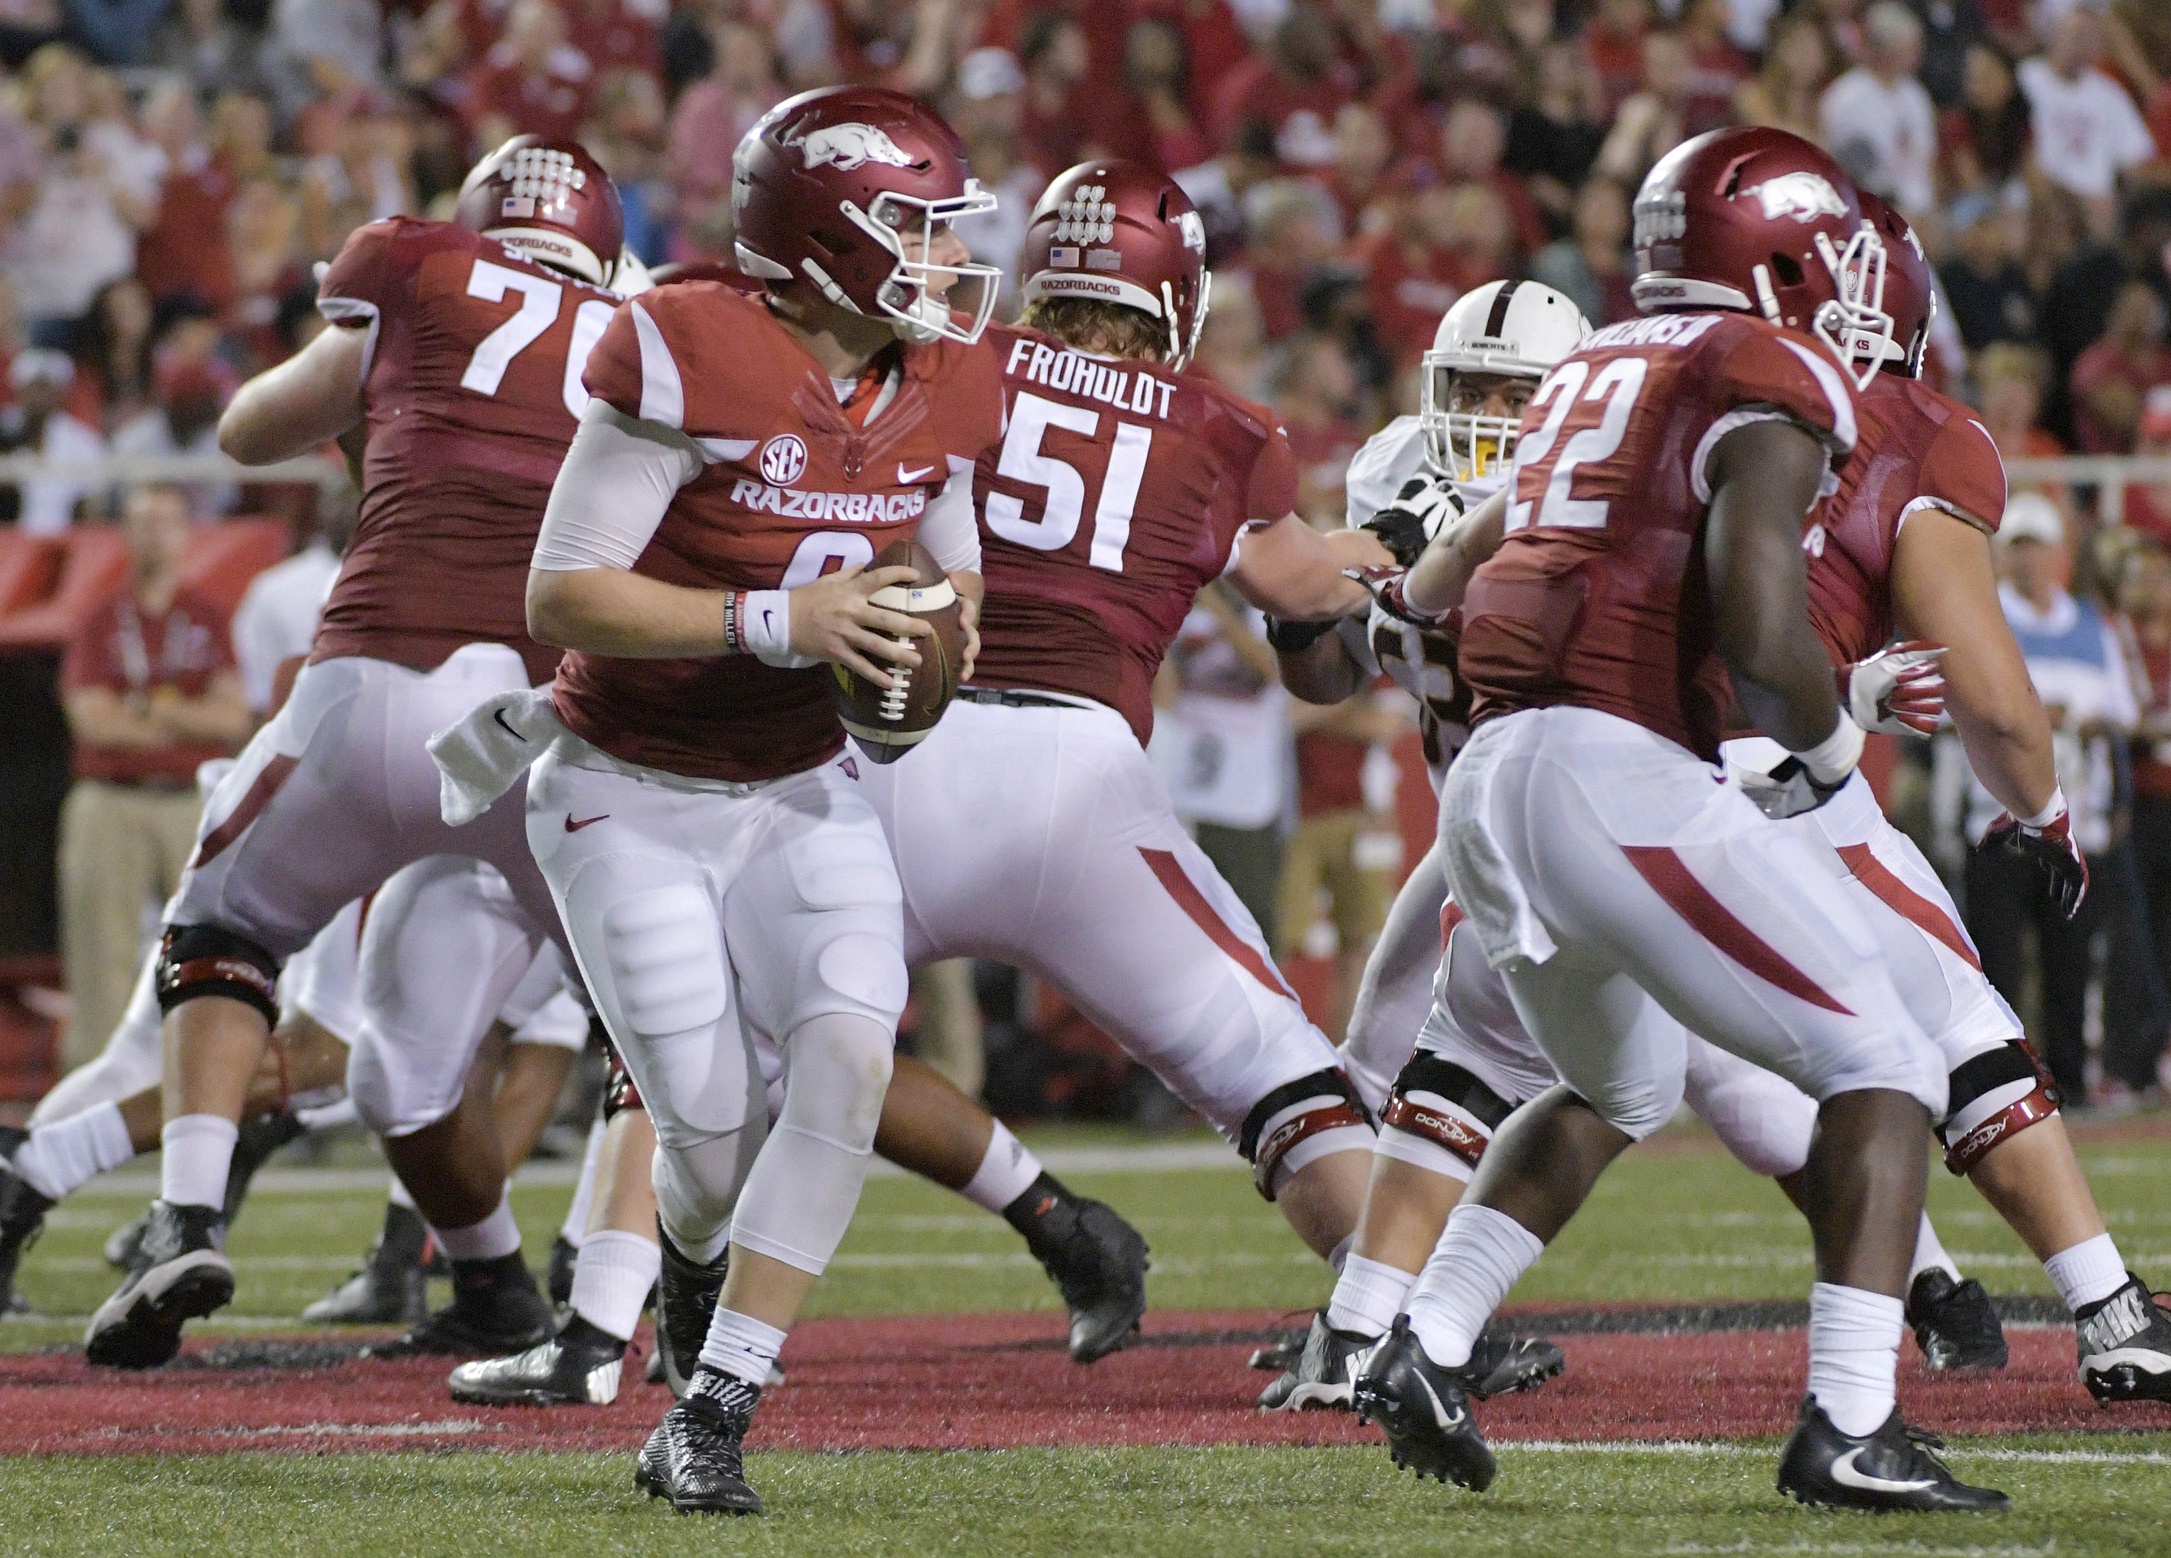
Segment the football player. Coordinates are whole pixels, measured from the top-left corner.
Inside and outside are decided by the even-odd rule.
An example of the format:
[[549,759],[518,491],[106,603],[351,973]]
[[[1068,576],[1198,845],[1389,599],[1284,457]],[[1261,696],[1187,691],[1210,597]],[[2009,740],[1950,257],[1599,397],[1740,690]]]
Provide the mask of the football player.
[[[1819,1261],[1810,1314],[1810,1390],[1781,1462],[1780,1488],[1805,1501],[1875,1508],[1986,1509],[2005,1505],[2004,1495],[1963,1485],[1904,1427],[1891,1388],[1924,1186],[1918,1134],[1945,1111],[1942,1054],[1901,998],[1867,917],[1812,849],[1770,817],[1814,810],[1847,785],[1865,734],[1840,700],[1802,586],[1802,520],[1856,444],[1856,388],[1874,374],[1892,323],[1880,310],[1884,253],[1836,162],[1785,132],[1749,128],[1701,135],[1661,160],[1638,196],[1641,320],[1599,331],[1545,379],[1525,416],[1511,488],[1473,517],[1501,523],[1506,537],[1469,584],[1459,661],[1474,690],[1473,735],[1442,793],[1440,855],[1455,902],[1562,1084],[1522,1108],[1454,1213],[1408,1307],[1356,1382],[1357,1409],[1383,1423],[1398,1462],[1482,1488],[1495,1466],[1462,1401],[1470,1340],[1615,1154],[1669,1117],[1683,1094],[1687,1028],[1785,1077],[1819,1103],[1802,1185]],[[1731,676],[1733,699],[1788,752],[1763,806],[1710,781]]]
[[[550,690],[493,698],[436,743],[451,815],[484,814],[525,774],[528,835],[591,993],[654,1121],[666,1309],[719,1292],[689,1387],[640,1452],[636,1481],[682,1511],[753,1513],[762,1503],[744,1477],[742,1442],[785,1334],[849,1224],[871,1152],[906,990],[896,874],[877,818],[856,786],[824,661],[891,688],[887,667],[918,667],[926,622],[873,605],[873,594],[913,572],[869,565],[883,545],[917,536],[968,604],[980,595],[970,470],[1001,432],[999,365],[978,341],[993,290],[984,286],[978,318],[954,317],[944,299],[959,279],[995,280],[951,231],[956,217],[991,208],[949,127],[914,99],[882,88],[803,93],[767,113],[734,154],[736,256],[761,293],[704,281],[673,282],[624,306],[607,325],[587,368],[589,402],[550,497],[528,579],[528,623],[568,653]],[[771,1127],[757,1034],[782,1061],[783,1102]]]

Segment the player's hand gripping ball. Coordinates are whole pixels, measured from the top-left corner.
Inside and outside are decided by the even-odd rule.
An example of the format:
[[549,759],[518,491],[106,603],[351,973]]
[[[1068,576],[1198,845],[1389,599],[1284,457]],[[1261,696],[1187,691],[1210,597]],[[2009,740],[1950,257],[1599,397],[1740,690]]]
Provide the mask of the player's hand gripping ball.
[[964,665],[967,637],[959,595],[930,552],[915,541],[895,542],[874,559],[873,568],[908,566],[916,570],[913,581],[883,587],[869,599],[872,605],[925,620],[934,631],[929,637],[897,639],[918,649],[919,666],[884,665],[895,685],[885,690],[842,664],[832,664],[833,690],[842,723],[864,755],[876,763],[891,763],[911,749],[935,726],[957,689]]

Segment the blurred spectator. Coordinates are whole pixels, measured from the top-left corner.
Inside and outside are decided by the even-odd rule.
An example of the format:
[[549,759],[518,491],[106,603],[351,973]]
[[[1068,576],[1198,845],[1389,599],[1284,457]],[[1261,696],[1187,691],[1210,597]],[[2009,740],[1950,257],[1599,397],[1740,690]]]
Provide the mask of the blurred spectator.
[[1844,73],[1825,91],[1820,103],[1823,141],[1855,180],[1919,219],[1931,211],[1936,200],[1932,169],[1937,144],[1935,111],[1929,95],[1915,75],[1923,56],[1923,24],[1898,0],[1879,0],[1864,15],[1865,54],[1861,63]]
[[761,116],[785,95],[773,74],[769,51],[758,31],[733,22],[716,28],[714,63],[709,75],[685,89],[673,110],[670,124],[668,161],[675,197],[678,243],[673,258],[729,257],[730,218],[731,156],[721,148],[733,147]]
[[1412,727],[1407,699],[1388,684],[1331,707],[1299,703],[1290,706],[1296,741],[1298,822],[1286,845],[1274,919],[1274,950],[1278,962],[1300,955],[1333,958],[1335,974],[1329,1012],[1323,1027],[1337,1044],[1343,1036],[1365,963],[1381,929],[1400,876],[1402,842],[1393,812],[1399,771],[1392,753],[1392,744]]
[[1924,58],[1917,75],[1936,104],[1943,109],[1963,99],[1969,59],[1977,48],[1991,47],[1989,28],[1975,0],[1909,0],[1910,7],[1924,24]]
[[2171,383],[2171,352],[2165,345],[2167,318],[2163,301],[2155,290],[2137,281],[2123,286],[2114,302],[2103,337],[2085,350],[2075,362],[2070,378],[2076,446],[2083,454],[2130,453],[2146,395],[2155,387]]
[[[2124,494],[2124,523],[2154,539],[2159,545],[2171,547],[2171,478],[2128,484]],[[2145,399],[2134,452],[2142,457],[2171,458],[2171,386],[2162,386],[2152,390]]]
[[2008,60],[1989,43],[1981,43],[1967,50],[1960,100],[1945,110],[1939,123],[1939,147],[1948,188],[1967,191],[2008,182],[2024,174],[2029,146],[2029,109]]
[[266,88],[259,64],[259,39],[230,16],[225,0],[177,0],[153,41],[152,64],[177,76],[198,95],[208,100],[230,91],[260,93]]
[[1272,128],[1277,154],[1284,164],[1298,168],[1321,168],[1334,162],[1335,150],[1331,127],[1342,104],[1354,95],[1355,80],[1340,56],[1339,41],[1328,15],[1311,0],[1295,0],[1274,30],[1268,47],[1229,71],[1218,89],[1211,128],[1225,145],[1243,124],[1258,119]]
[[1272,407],[1281,415],[1300,473],[1298,511],[1321,527],[1332,528],[1345,510],[1343,487],[1349,461],[1366,436],[1358,420],[1360,383],[1348,352],[1333,336],[1307,331],[1284,343],[1273,379]]
[[276,710],[310,649],[322,606],[338,574],[341,556],[352,533],[357,499],[350,484],[325,489],[302,527],[302,544],[291,556],[254,577],[233,614],[230,635],[243,693],[254,716],[265,720]]
[[1168,17],[1149,16],[1135,22],[1126,35],[1124,49],[1124,86],[1131,99],[1127,154],[1164,170],[1194,166],[1210,157],[1213,147],[1201,126],[1191,90],[1184,29]]
[[1698,123],[1692,112],[1692,93],[1696,82],[1693,57],[1685,40],[1674,33],[1659,31],[1648,34],[1643,41],[1644,67],[1640,89],[1623,102],[1596,162],[1598,175],[1634,189],[1665,151],[1714,124]]
[[667,0],[570,0],[568,41],[588,59],[600,79],[613,71],[628,71],[661,80],[660,24],[669,11]]
[[1338,211],[1331,197],[1315,181],[1279,178],[1253,187],[1245,197],[1247,241],[1246,247],[1259,314],[1268,339],[1279,340],[1299,329],[1303,322],[1300,299],[1306,281],[1333,258],[1342,238]]
[[[1729,36],[1734,0],[1688,0],[1682,9],[1679,37],[1688,54],[1690,77],[1685,99],[1692,134],[1732,122],[1732,99],[1751,71],[1750,59]],[[1645,52],[1645,89],[1650,89],[1651,56]]]
[[[967,55],[960,65],[951,119],[965,145],[969,163],[982,184],[997,195],[997,209],[957,221],[955,230],[975,258],[1000,268],[1004,278],[997,306],[999,318],[1014,317],[1018,307],[1016,269],[1030,217],[1050,178],[1024,159],[1020,138],[1025,80],[1014,58],[1005,50],[986,46]],[[959,307],[970,307],[972,300],[960,294],[954,300]]]
[[471,129],[470,153],[478,156],[514,134],[532,134],[551,139],[573,136],[588,119],[597,80],[594,63],[569,40],[569,20],[557,0],[515,0],[506,17],[502,35],[467,77],[465,111]]
[[1320,180],[1338,204],[1344,230],[1354,236],[1379,229],[1388,219],[1385,206],[1393,197],[1389,166],[1394,154],[1394,139],[1384,119],[1372,105],[1361,101],[1346,104],[1337,112],[1334,127],[1336,162],[1321,174]]
[[[226,376],[199,358],[174,354],[158,369],[156,401],[116,427],[109,444],[111,454],[123,457],[168,458],[179,456],[214,457],[218,454],[217,423],[232,387]],[[231,513],[238,502],[239,489],[230,482],[190,484],[183,493],[192,512],[200,517]]]
[[1477,185],[1490,191],[1502,204],[1512,225],[1513,248],[1527,254],[1542,246],[1550,236],[1537,203],[1521,178],[1503,165],[1507,133],[1507,119],[1493,104],[1471,96],[1455,102],[1448,111],[1440,134],[1440,160],[1444,181],[1450,185]]
[[150,403],[154,394],[152,352],[156,313],[148,289],[132,274],[102,286],[76,332],[78,363],[82,370],[73,383],[70,406],[83,420],[107,433]]
[[2026,272],[2015,256],[2008,237],[2013,223],[1996,198],[1977,192],[1962,196],[1951,208],[1950,228],[1956,242],[1951,256],[1939,267],[1939,278],[1961,338],[1971,353],[1995,341],[2025,342],[2034,338],[2036,322],[2034,295]]
[[[2069,372],[2082,351],[2103,334],[2113,305],[2128,281],[2144,281],[2171,306],[2171,189],[2144,188],[2128,198],[2115,240],[2090,244],[2068,254],[2039,294],[2039,338],[2061,375]],[[2029,242],[2044,250],[2055,246],[2056,237],[2049,231],[2060,204],[2078,210],[2079,200],[2064,191],[2048,190],[2035,204]]]
[[1532,261],[1529,276],[1569,296],[1589,320],[1599,326],[1633,317],[1637,311],[1632,293],[1633,259],[1628,247],[1631,225],[1629,196],[1621,186],[1601,178],[1592,178],[1577,191],[1572,235],[1545,247]]
[[262,59],[281,123],[289,123],[316,104],[332,101],[352,105],[359,96],[382,97],[388,86],[385,71],[385,43],[381,9],[375,0],[275,0],[271,12],[271,24]]
[[[2118,607],[2126,622],[2145,694],[2132,745],[2132,849],[2158,969],[2171,969],[2171,554],[2158,539],[2129,549],[2118,579]],[[2114,1049],[2107,1040],[2103,1059],[2107,1082],[2138,1094],[2158,1083],[2163,1038],[2159,1032],[2155,1042]]]
[[1821,97],[1834,69],[1831,48],[1823,27],[1812,13],[1800,9],[1787,16],[1772,30],[1759,72],[1743,83],[1734,100],[1735,116],[1740,123],[1781,128],[1822,145]]
[[1608,134],[1600,111],[1598,84],[1582,51],[1566,41],[1548,45],[1537,54],[1534,88],[1528,100],[1518,106],[1511,117],[1503,165],[1528,181],[1533,195],[1556,222],[1566,217],[1572,206],[1574,189],[1585,179]]
[[2046,53],[2021,62],[2016,78],[2030,105],[2034,131],[2035,165],[2043,179],[2082,198],[2097,236],[2109,235],[2115,225],[2118,176],[2154,157],[2154,144],[2132,98],[2115,79],[2096,67],[2103,50],[2103,20],[2097,0],[2077,0],[2056,19]]
[[[2133,684],[2115,635],[2095,607],[2070,595],[2064,585],[2071,565],[2063,522],[2055,507],[2040,495],[2023,493],[2010,500],[1997,536],[2001,604],[2050,719],[2058,777],[2071,809],[2073,837],[2097,874],[2125,867],[2105,860],[2116,840],[2117,752],[2139,719]],[[2085,1021],[2094,942],[2116,891],[2093,892],[2074,921],[2063,920],[2042,892],[2040,875],[2032,864],[2003,850],[1971,850],[1966,865],[1966,918],[1988,979],[2018,1009],[2022,1008],[2025,980],[2024,939],[2033,929],[2040,1014],[2030,1028],[2061,1091],[2076,1101],[2087,1099]],[[1976,842],[2002,809],[1979,784],[1972,784],[1966,834]]]
[[[98,460],[105,452],[101,435],[63,408],[77,369],[65,354],[46,348],[33,348],[15,354],[7,373],[13,401],[0,407],[0,454],[35,457],[44,464],[65,465]],[[14,492],[14,518],[21,532],[41,536],[66,531],[80,504],[96,485],[81,475],[34,476],[20,482]]]
[[674,203],[663,154],[667,117],[657,77],[628,68],[604,72],[599,84],[593,116],[580,138],[611,176],[621,195],[625,246],[650,266],[666,261]]
[[262,178],[242,182],[228,211],[227,232],[236,283],[235,322],[254,333],[273,325],[283,298],[303,282],[301,202],[274,179]]
[[137,275],[154,300],[184,295],[221,309],[232,302],[234,294],[232,260],[224,239],[226,213],[233,194],[233,179],[215,160],[207,143],[195,90],[179,82],[168,82],[153,90],[143,109],[144,126],[166,162],[154,215],[139,244]]
[[146,64],[153,38],[172,0],[69,0],[65,7],[72,33],[94,58],[107,65],[129,67]]
[[1195,360],[1196,367],[1233,392],[1256,402],[1267,399],[1268,346],[1251,276],[1242,270],[1217,274],[1211,304]]
[[67,30],[60,0],[10,0],[9,4],[0,8],[0,67],[17,71],[41,46],[61,40]]
[[1086,129],[1100,118],[1084,111],[1084,87],[1090,63],[1086,34],[1074,18],[1050,9],[1033,12],[1020,32],[1017,57],[1026,77],[1021,134],[1029,159],[1052,177],[1088,156]]
[[1428,344],[1436,320],[1464,289],[1457,255],[1456,196],[1460,192],[1432,186],[1393,204],[1387,228],[1361,240],[1354,254],[1363,267],[1370,316],[1382,340],[1393,343],[1410,363]]
[[61,676],[62,699],[74,745],[75,780],[61,817],[59,869],[63,955],[71,1010],[63,1059],[70,1068],[97,1054],[127,1005],[146,931],[193,849],[199,806],[194,775],[198,763],[237,750],[252,724],[235,670],[223,612],[180,587],[180,565],[189,534],[186,501],[174,487],[149,486],[131,492],[121,522],[130,562],[127,586],[88,618],[68,647]]
[[1651,27],[1651,0],[1598,0],[1594,13],[1582,32],[1582,47],[1599,87],[1602,119],[1610,122],[1642,83],[1644,72],[1643,39]]

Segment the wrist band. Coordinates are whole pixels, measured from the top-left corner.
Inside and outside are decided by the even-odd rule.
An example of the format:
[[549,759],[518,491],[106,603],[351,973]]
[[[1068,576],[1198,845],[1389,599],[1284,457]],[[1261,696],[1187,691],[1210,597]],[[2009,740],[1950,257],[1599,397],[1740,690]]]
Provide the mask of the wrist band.
[[742,632],[743,613],[742,606],[744,591],[725,591],[724,596],[724,653],[728,655],[740,653],[743,649]]
[[789,592],[782,590],[759,590],[740,593],[739,636],[743,651],[767,660],[782,661],[790,657],[790,619]]
[[1857,765],[1865,744],[1865,732],[1842,710],[1835,730],[1815,747],[1793,753],[1819,783],[1828,785],[1844,777]]
[[2041,831],[2067,812],[2068,805],[2061,786],[2056,786],[2049,802],[2042,811],[2031,817],[2016,819],[2021,827],[2034,831]]

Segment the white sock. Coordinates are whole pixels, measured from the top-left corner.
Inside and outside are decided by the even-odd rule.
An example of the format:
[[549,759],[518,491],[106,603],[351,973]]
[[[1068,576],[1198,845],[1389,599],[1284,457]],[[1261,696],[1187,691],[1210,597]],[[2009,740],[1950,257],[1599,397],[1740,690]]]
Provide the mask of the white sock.
[[392,1205],[418,1211],[415,1201],[405,1185],[396,1174],[391,1176],[387,1199]]
[[218,1208],[223,1205],[233,1150],[239,1134],[236,1123],[218,1115],[194,1114],[167,1120],[162,1129],[161,1198],[170,1204]]
[[2107,1299],[2127,1282],[2126,1265],[2111,1235],[2106,1232],[2056,1253],[2042,1264],[2070,1311]]
[[1344,1265],[1327,1309],[1327,1323],[1335,1329],[1370,1337],[1382,1336],[1390,1329],[1417,1277],[1385,1263],[1351,1255]]
[[577,1250],[582,1247],[586,1236],[592,1205],[597,1172],[606,1126],[600,1117],[591,1126],[587,1139],[582,1164],[571,1203],[559,1231],[559,1237]]
[[1545,1250],[1542,1242],[1514,1219],[1493,1209],[1463,1201],[1453,1211],[1440,1241],[1407,1300],[1411,1326],[1428,1358],[1445,1368],[1467,1364],[1476,1337],[1515,1283]]
[[758,1389],[766,1383],[771,1366],[779,1355],[787,1333],[752,1317],[718,1306],[699,1356],[699,1363]]
[[999,1215],[1033,1184],[1044,1170],[1040,1162],[999,1120],[993,1123],[993,1132],[985,1155],[973,1178],[957,1192],[977,1206]]
[[15,1171],[48,1200],[59,1201],[97,1175],[130,1162],[136,1154],[118,1104],[107,1101],[48,1125],[34,1127],[14,1156]]
[[1858,1437],[1874,1433],[1894,1411],[1897,1358],[1905,1323],[1903,1300],[1855,1288],[1819,1282],[1812,1284],[1808,1327],[1809,1391],[1841,1433]]
[[630,1232],[606,1229],[593,1233],[581,1247],[575,1268],[569,1304],[572,1311],[608,1334],[622,1340],[631,1340],[649,1291],[657,1281],[661,1264],[660,1247],[655,1241]]
[[459,1228],[433,1228],[447,1258],[454,1261],[495,1259],[518,1251],[521,1247],[521,1235],[507,1199],[503,1195],[491,1214],[477,1223]]
[[1924,1271],[1935,1268],[1943,1271],[1956,1282],[1961,1278],[1960,1272],[1943,1247],[1925,1211],[1920,1220],[1917,1242],[1909,1275],[1910,1282]]

